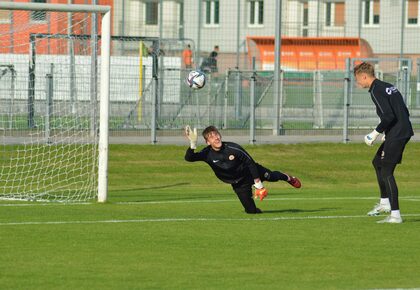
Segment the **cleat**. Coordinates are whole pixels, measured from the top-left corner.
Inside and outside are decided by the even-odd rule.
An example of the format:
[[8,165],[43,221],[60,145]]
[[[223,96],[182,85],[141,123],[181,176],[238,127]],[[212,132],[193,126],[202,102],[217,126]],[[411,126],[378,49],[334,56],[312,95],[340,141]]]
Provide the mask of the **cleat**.
[[299,179],[298,178],[293,176],[289,176],[289,180],[287,182],[291,185],[296,188],[300,188],[301,187],[301,183]]
[[384,205],[377,203],[372,210],[367,213],[368,216],[377,216],[381,214],[382,213],[389,213],[391,210],[390,205]]
[[389,216],[384,219],[379,221],[376,222],[378,223],[402,223],[403,221],[401,217],[397,217]]
[[248,214],[261,214],[263,213],[262,210],[258,209],[260,208],[255,208],[255,210],[253,211],[246,210],[244,211]]

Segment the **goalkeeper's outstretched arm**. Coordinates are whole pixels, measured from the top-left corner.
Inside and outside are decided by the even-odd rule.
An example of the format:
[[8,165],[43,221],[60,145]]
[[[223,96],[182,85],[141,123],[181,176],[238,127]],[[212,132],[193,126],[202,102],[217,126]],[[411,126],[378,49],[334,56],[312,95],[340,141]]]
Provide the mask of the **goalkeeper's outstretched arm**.
[[206,149],[203,150],[199,152],[194,152],[197,146],[197,141],[198,137],[196,128],[192,129],[188,124],[185,128],[185,135],[189,141],[190,145],[186,152],[185,156],[185,160],[190,162],[199,161],[205,161],[207,156]]
[[185,128],[185,135],[188,139],[190,142],[190,148],[192,149],[196,149],[197,145],[198,136],[196,128],[192,129],[191,128],[188,124]]
[[209,148],[206,148],[199,152],[194,152],[194,149],[191,149],[189,146],[186,151],[185,158],[185,160],[190,162],[201,161],[205,161],[207,157],[208,149]]

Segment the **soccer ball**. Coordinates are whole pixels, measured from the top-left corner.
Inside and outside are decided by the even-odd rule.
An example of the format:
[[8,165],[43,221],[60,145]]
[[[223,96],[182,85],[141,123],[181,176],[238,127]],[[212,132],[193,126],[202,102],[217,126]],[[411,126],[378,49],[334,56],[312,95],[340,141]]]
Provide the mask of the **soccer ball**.
[[200,89],[204,87],[205,86],[206,78],[204,73],[200,71],[196,70],[194,70],[190,72],[187,77],[186,82],[189,87],[195,89]]

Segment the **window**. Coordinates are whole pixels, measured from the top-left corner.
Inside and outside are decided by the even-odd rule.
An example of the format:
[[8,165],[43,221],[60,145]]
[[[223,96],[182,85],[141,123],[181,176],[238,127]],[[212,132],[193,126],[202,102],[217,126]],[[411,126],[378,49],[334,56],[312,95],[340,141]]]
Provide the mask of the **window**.
[[366,26],[378,26],[380,22],[380,0],[364,0],[362,9],[363,11],[363,24]]
[[0,23],[9,23],[11,22],[10,17],[10,13],[12,13],[7,10],[0,10]]
[[145,5],[145,24],[148,25],[158,25],[159,4],[158,2],[147,2],[143,5]]
[[328,27],[344,27],[345,21],[345,2],[328,2],[326,3],[325,4],[325,25]]
[[[36,22],[45,22],[46,20],[46,12],[44,11],[35,11],[31,12],[31,21]],[[46,3],[46,0],[33,0],[30,2],[37,3]]]
[[325,22],[326,26],[332,26],[332,12],[333,14],[332,9],[333,3],[328,2],[328,3],[325,4],[326,8],[326,12],[325,15],[326,17]]
[[249,23],[251,26],[254,25],[263,25],[264,23],[264,2],[262,1],[249,1],[249,6],[250,10],[249,11],[250,15],[249,19]]
[[219,0],[206,0],[205,3],[205,12],[206,17],[205,20],[205,24],[210,25],[218,25],[219,23],[219,16],[220,12],[219,7]]
[[302,36],[308,36],[309,34],[308,28],[309,22],[309,7],[308,2],[303,2],[302,5],[302,25]]
[[407,13],[407,25],[418,25],[419,23],[419,22],[418,18],[420,13],[420,9],[419,0],[408,0],[406,5]]

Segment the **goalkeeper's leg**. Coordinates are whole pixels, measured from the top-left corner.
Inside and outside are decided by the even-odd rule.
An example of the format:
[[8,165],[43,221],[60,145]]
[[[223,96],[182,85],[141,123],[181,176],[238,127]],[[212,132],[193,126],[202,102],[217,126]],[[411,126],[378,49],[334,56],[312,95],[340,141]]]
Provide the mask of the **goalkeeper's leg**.
[[379,187],[380,191],[381,199],[388,199],[389,197],[386,190],[385,181],[382,176],[382,162],[379,155],[375,155],[375,156],[372,162],[373,166],[375,170]]
[[256,207],[254,200],[252,197],[252,184],[244,183],[240,184],[232,184],[233,189],[237,195],[241,203],[244,208],[246,213],[251,214],[263,213],[260,209]]
[[283,173],[279,171],[272,171],[259,164],[257,164],[258,168],[262,181],[276,182],[280,180],[288,182],[291,185],[296,188],[300,188],[301,184],[300,180],[296,177]]
[[383,162],[383,166],[381,171],[381,175],[385,185],[389,198],[391,205],[391,209],[392,211],[397,210],[399,210],[398,192],[398,188],[394,177],[394,172],[396,165],[395,163],[391,163]]

